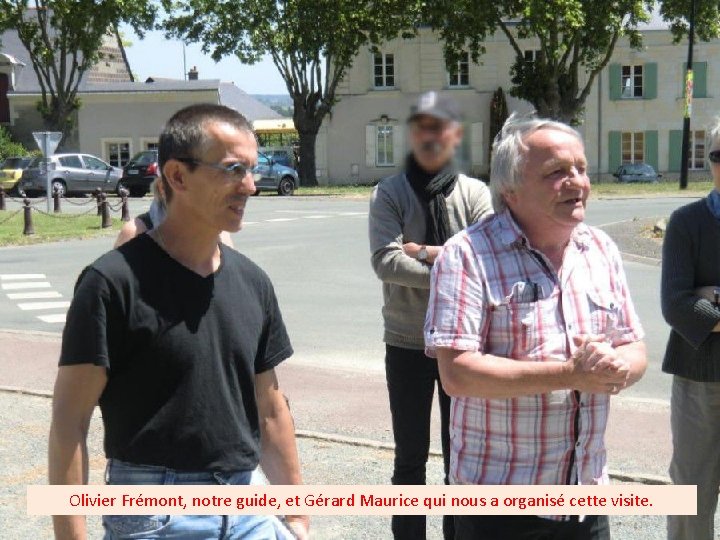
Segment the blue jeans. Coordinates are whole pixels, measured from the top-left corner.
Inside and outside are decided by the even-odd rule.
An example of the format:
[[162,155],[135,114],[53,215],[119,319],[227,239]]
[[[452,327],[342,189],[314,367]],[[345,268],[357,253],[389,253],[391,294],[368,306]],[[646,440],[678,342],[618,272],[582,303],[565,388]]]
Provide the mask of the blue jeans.
[[[102,520],[105,531],[104,540],[132,540],[170,539],[195,540],[267,540],[276,538],[275,528],[271,516],[234,515],[230,516],[200,515],[105,515]],[[115,459],[109,459],[106,471],[106,483],[113,485],[248,485],[253,471],[239,471],[230,473],[210,472],[184,472],[157,466],[129,464]]]

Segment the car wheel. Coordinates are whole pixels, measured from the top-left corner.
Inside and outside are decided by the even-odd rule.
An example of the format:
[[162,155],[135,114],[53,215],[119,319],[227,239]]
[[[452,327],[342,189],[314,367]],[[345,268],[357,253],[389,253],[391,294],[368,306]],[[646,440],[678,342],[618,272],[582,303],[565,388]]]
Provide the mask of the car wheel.
[[289,176],[281,178],[278,187],[278,194],[282,196],[289,196],[293,194],[295,188],[294,179]]
[[64,181],[58,179],[54,179],[51,184],[51,194],[53,194],[57,191],[60,197],[64,197],[66,194],[66,186]]
[[144,188],[140,187],[134,187],[136,188],[132,188],[129,190],[131,198],[132,197],[139,198],[143,197],[147,194],[148,190]]
[[122,189],[128,190],[122,181],[118,181],[118,182],[116,185],[115,191],[116,195],[120,197],[122,196],[121,191]]

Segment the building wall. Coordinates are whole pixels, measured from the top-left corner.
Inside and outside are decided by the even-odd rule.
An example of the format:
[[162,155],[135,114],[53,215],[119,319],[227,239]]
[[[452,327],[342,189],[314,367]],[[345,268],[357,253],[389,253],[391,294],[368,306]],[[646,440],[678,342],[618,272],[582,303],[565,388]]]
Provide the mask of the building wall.
[[81,151],[96,155],[109,162],[108,144],[113,142],[128,143],[130,156],[139,151],[146,149],[146,145],[157,141],[158,136],[167,120],[179,109],[195,103],[218,103],[218,91],[167,92],[120,94],[87,94],[83,96],[83,105],[79,112],[79,145]]
[[[318,139],[318,165],[321,182],[337,184],[373,181],[400,170],[407,150],[405,122],[410,107],[420,93],[430,90],[448,91],[460,104],[465,118],[465,140],[460,153],[460,162],[464,169],[476,175],[488,174],[490,100],[493,92],[500,86],[505,90],[509,111],[527,112],[533,108],[530,104],[509,96],[510,80],[509,68],[514,61],[514,52],[503,35],[492,36],[486,43],[486,54],[480,57],[480,64],[469,63],[469,86],[462,88],[449,88],[441,44],[430,30],[422,29],[417,37],[410,39],[396,39],[381,47],[381,52],[394,54],[395,88],[374,89],[373,84],[373,53],[368,49],[359,55],[338,89],[339,101],[324,123],[324,131]],[[595,80],[587,100],[583,124],[577,127],[584,137],[591,175],[596,179],[608,179],[618,166],[619,141],[623,132],[642,132],[646,147],[642,157],[668,176],[677,176],[679,169],[678,130],[682,129],[684,74],[686,44],[673,45],[671,34],[663,29],[644,32],[644,47],[639,50],[632,50],[626,40],[620,40],[609,64]],[[720,110],[720,96],[713,91],[720,83],[720,65],[713,61],[720,51],[720,39],[707,43],[696,43],[694,62],[703,69],[698,78],[705,79],[703,97],[696,97],[693,102],[692,130],[702,130]],[[619,71],[622,65],[644,65],[648,83],[654,70],[654,90],[643,98],[619,99]],[[380,126],[392,126],[396,144],[392,163],[379,166],[372,141]],[[538,48],[534,40],[520,40],[522,49],[532,50]],[[708,176],[708,170],[691,171],[691,176]]]
[[[22,144],[28,149],[32,150],[38,148],[32,133],[39,131],[45,131],[44,122],[37,108],[37,104],[39,100],[39,96],[34,96],[24,95],[22,96],[11,96],[10,101],[10,106],[11,124],[7,127],[13,138],[18,142]],[[75,127],[68,135],[63,143],[57,150],[57,152],[68,151],[79,151],[78,126],[78,114],[75,112],[73,121]]]

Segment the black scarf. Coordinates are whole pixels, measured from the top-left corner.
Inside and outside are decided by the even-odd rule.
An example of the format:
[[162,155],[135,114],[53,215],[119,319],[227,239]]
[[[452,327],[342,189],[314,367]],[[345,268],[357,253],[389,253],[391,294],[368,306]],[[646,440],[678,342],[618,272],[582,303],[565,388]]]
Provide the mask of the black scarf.
[[450,225],[445,198],[451,194],[456,184],[458,176],[458,169],[452,160],[436,173],[428,173],[421,168],[411,153],[406,160],[406,176],[412,188],[422,202],[427,204],[426,221],[426,236],[425,241],[426,245],[441,246],[453,235]]

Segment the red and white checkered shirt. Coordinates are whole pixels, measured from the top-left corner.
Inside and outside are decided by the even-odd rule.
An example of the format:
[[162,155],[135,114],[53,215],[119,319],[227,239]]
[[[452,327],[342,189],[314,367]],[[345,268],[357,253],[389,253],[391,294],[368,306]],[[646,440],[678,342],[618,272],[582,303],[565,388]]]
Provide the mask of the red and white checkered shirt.
[[[643,332],[628,291],[625,274],[617,247],[605,233],[584,224],[576,226],[558,275],[543,255],[533,249],[509,212],[505,211],[482,220],[451,239],[435,262],[432,274],[430,299],[425,326],[426,352],[433,357],[436,348],[475,351],[519,360],[540,361],[569,359],[575,347],[571,336],[582,334],[605,334],[614,347],[643,339]],[[604,435],[609,410],[609,396],[562,390],[543,394],[506,399],[453,398],[451,413],[451,481],[456,484],[519,485],[603,484],[608,483]]]

